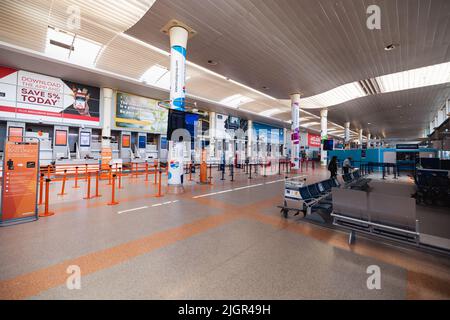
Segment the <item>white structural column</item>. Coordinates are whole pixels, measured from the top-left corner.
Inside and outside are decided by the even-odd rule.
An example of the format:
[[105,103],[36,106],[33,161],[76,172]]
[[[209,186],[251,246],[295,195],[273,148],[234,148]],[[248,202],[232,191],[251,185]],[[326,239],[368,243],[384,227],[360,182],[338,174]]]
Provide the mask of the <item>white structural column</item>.
[[367,148],[371,148],[370,147],[371,134],[369,133],[367,133],[367,139],[366,137],[367,144]]
[[350,122],[346,122],[345,124],[344,139],[344,143],[347,144],[350,142]]
[[360,129],[359,132],[359,138],[358,136],[359,143],[359,147],[362,148],[363,140],[363,129]]
[[[170,60],[170,100],[171,108],[177,110],[184,111],[185,107],[185,99],[186,57],[186,51],[188,36],[188,31],[184,28],[176,26],[169,29],[171,51]],[[169,166],[168,179],[168,185],[182,185],[184,149],[184,143],[176,141],[169,142],[168,159]]]
[[324,149],[323,151],[323,140],[327,139],[327,119],[328,111],[327,109],[323,109],[320,111],[321,119],[321,141],[322,139],[321,148],[321,164],[322,166],[326,166],[327,162],[327,153]]
[[283,128],[283,145],[282,154],[281,154],[283,157],[287,156],[287,144],[288,146],[287,139],[287,129],[285,128]]
[[209,157],[212,158],[215,156],[215,140],[216,132],[215,134],[216,128],[216,113],[214,112],[209,112],[209,137],[210,141],[209,148]]
[[300,93],[296,93],[291,95],[291,115],[292,120],[291,131],[292,131],[291,138],[291,155],[292,169],[296,170],[300,169]]
[[102,139],[102,143],[101,148],[108,148],[110,147],[111,127],[112,120],[113,98],[113,90],[109,88],[102,88],[102,107],[103,105],[102,114],[102,137],[108,137],[108,139]]
[[252,153],[253,135],[253,124],[252,120],[248,120],[247,137],[247,156],[250,160],[252,157]]

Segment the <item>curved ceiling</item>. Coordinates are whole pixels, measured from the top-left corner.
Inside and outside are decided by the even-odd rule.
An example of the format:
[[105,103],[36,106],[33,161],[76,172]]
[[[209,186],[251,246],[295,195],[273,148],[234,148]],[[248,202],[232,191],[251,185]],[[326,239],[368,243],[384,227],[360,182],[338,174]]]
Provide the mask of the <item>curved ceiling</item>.
[[[159,30],[171,19],[179,19],[198,32],[188,43],[187,90],[192,97],[200,97],[213,102],[236,100],[250,101],[236,108],[286,121],[290,120],[290,101],[286,99],[290,93],[300,91],[303,97],[309,97],[345,84],[387,74],[450,61],[450,20],[450,0],[374,0],[370,1],[324,0],[141,0],[130,1],[84,0],[26,0],[22,1],[4,0],[0,2],[0,41],[44,53],[46,49],[48,25],[67,31],[68,8],[74,5],[81,9],[81,25],[73,34],[98,43],[101,49],[95,57],[95,68],[140,81],[150,68],[169,68],[168,52],[169,38]],[[361,128],[375,136],[394,134],[403,137],[418,137],[444,99],[448,96],[448,86],[440,85],[429,88],[421,88],[393,93],[370,96],[332,106],[328,115],[330,129],[342,130],[343,121],[351,121],[353,130]],[[378,4],[381,9],[381,30],[366,29],[366,9],[369,4]],[[300,113],[303,125],[314,130],[321,129],[317,124],[318,109]],[[416,113],[412,121],[402,124],[400,111],[392,105],[415,106],[408,111]],[[398,49],[385,52],[384,47],[390,43],[399,43]],[[208,65],[208,60],[216,61],[216,65]]]

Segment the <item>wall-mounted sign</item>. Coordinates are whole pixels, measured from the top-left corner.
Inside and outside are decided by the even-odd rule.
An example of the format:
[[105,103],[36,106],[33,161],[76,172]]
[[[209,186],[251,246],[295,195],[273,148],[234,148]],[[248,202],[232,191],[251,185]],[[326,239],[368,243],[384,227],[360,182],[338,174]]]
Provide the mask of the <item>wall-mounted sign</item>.
[[80,134],[80,147],[90,147],[91,141],[91,133],[87,131],[81,131]]
[[404,150],[407,149],[419,149],[419,145],[417,144],[396,144],[396,149]]
[[123,134],[122,137],[122,148],[130,148],[131,142],[131,136],[128,134]]
[[136,129],[147,131],[150,133],[161,134],[167,134],[168,118],[168,110],[161,106],[160,102],[156,100],[143,97],[120,92],[118,92],[116,98],[115,127],[119,128]]
[[4,225],[10,223],[37,219],[37,181],[39,165],[39,146],[38,142],[20,142],[6,141],[4,151],[2,199],[0,214],[0,224]]
[[321,146],[321,136],[319,135],[309,133],[307,134],[308,138],[308,146],[311,147],[315,147],[320,148]]
[[21,70],[17,70],[0,66],[0,90],[3,94],[0,97],[0,116],[11,118],[28,120],[27,119],[81,125],[79,124],[99,125],[99,104],[100,90],[99,88],[76,83],[44,75]]

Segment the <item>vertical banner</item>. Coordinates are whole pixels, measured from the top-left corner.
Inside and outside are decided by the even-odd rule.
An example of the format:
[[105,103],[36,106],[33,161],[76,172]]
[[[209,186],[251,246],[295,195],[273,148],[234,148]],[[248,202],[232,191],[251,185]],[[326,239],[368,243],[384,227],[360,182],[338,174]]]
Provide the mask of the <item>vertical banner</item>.
[[171,74],[172,72],[171,81],[171,91],[170,95],[171,99],[171,107],[172,109],[184,111],[185,107],[185,68],[186,52],[186,48],[179,45],[171,46]]
[[[293,101],[291,106],[292,116],[292,122],[291,131],[292,129],[291,140],[292,149],[291,160],[293,165],[292,169],[296,170],[300,168],[300,150],[299,146],[300,142],[300,136],[299,113],[299,101]],[[296,95],[295,99],[300,100],[300,95]]]
[[0,225],[5,225],[33,220],[37,220],[37,199],[39,160],[39,142],[22,142],[6,141],[4,149],[2,199],[0,217]]

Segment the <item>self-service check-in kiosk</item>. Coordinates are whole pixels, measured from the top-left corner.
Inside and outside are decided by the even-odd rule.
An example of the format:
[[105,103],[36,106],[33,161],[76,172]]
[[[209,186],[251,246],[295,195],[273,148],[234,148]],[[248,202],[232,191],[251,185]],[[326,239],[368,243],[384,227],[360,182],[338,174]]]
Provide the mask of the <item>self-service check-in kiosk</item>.
[[120,154],[120,158],[124,163],[129,162],[131,162],[132,158],[134,158],[134,156],[131,149],[131,132],[123,131],[120,134],[120,142],[119,146]]
[[70,159],[70,150],[68,145],[69,127],[65,126],[55,126],[54,128],[53,141],[53,158],[57,161]]

